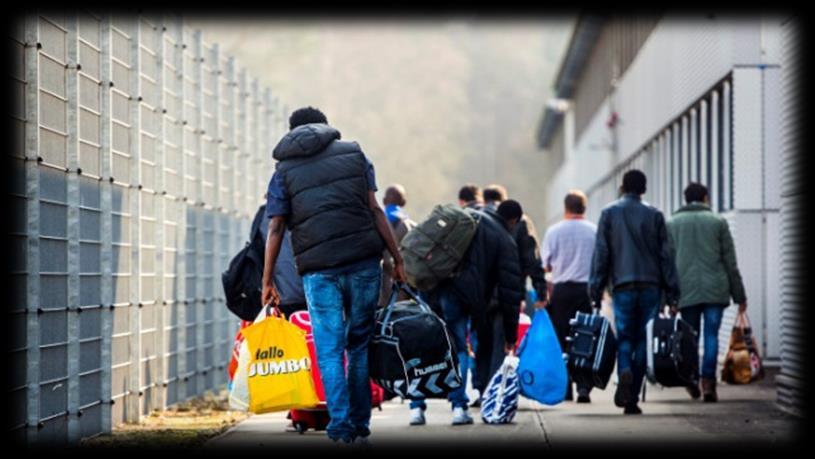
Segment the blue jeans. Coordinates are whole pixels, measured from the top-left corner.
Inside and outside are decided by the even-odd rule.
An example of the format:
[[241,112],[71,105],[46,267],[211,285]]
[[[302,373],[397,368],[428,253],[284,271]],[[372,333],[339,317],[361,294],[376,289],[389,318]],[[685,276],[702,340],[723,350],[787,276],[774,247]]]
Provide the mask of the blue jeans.
[[[466,392],[466,385],[469,356],[467,351],[466,340],[469,320],[469,316],[455,295],[446,290],[439,293],[438,298],[447,328],[454,345],[462,379],[462,385],[448,394],[448,398],[453,408],[460,407],[466,408],[469,402]],[[426,409],[425,399],[411,399],[410,408],[419,408]]]
[[700,322],[704,316],[704,328],[703,332],[704,340],[704,351],[700,373],[703,378],[715,379],[716,375],[718,348],[718,335],[724,310],[727,305],[719,304],[700,304],[698,305],[688,306],[681,309],[681,315],[682,319],[689,323],[697,333],[696,338],[697,345],[701,334],[700,329]]
[[[468,324],[468,329],[470,345],[472,349],[474,356],[476,351],[478,344],[476,329],[472,325],[472,320]],[[468,368],[474,385],[478,379],[476,364],[476,360],[473,356],[469,356],[467,360],[468,364]]]
[[[370,434],[369,426],[371,414],[371,391],[368,366],[368,348],[375,322],[375,311],[379,294],[381,275],[381,266],[339,274],[310,273],[303,276],[303,283],[311,320],[316,354],[324,388],[330,421],[326,429],[329,439],[350,441],[357,437],[364,437]],[[347,352],[347,376],[342,359]]]
[[618,344],[617,369],[619,376],[626,370],[632,371],[633,379],[631,401],[637,401],[646,370],[646,325],[649,320],[657,316],[661,301],[661,290],[656,287],[644,287],[614,291],[612,295]]

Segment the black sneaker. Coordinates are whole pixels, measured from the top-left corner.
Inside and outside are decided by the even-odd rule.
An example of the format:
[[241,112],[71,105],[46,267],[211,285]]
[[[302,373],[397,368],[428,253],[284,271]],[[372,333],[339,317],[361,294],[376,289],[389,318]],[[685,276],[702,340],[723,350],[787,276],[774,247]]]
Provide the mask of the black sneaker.
[[479,397],[468,406],[475,408],[479,408],[481,405],[481,401],[480,397]]
[[591,401],[590,396],[587,394],[578,394],[578,396],[576,402],[579,403],[590,403]]
[[642,414],[642,410],[638,407],[637,403],[628,403],[630,404],[626,404],[624,410],[624,414],[629,415],[633,415]]
[[629,370],[625,370],[620,375],[616,391],[614,397],[614,402],[616,406],[621,408],[626,406],[629,402],[631,398],[631,388],[633,381],[633,373]]
[[698,384],[694,384],[692,385],[686,386],[686,389],[688,393],[691,397],[692,399],[696,400],[700,398],[702,394]]

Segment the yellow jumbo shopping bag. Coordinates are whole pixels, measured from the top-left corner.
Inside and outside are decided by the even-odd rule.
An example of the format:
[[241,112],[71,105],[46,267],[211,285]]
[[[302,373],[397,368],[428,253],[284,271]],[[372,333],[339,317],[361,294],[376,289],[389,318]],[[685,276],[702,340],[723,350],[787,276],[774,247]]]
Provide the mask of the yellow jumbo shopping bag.
[[278,316],[272,316],[241,330],[247,344],[248,360],[246,369],[249,397],[249,412],[260,413],[314,407],[319,404],[311,373],[311,363],[305,337],[305,331]]

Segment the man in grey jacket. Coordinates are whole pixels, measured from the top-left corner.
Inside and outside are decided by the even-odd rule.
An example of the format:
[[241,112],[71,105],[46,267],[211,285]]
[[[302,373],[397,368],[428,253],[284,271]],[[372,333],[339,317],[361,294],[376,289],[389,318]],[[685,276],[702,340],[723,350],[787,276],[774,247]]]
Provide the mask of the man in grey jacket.
[[603,209],[599,220],[589,284],[590,295],[597,308],[607,284],[611,289],[618,343],[618,355],[617,366],[619,381],[614,400],[617,407],[624,407],[624,414],[641,414],[637,403],[646,368],[646,341],[645,328],[648,321],[657,316],[661,304],[667,304],[675,311],[680,293],[674,252],[662,212],[641,200],[641,196],[646,192],[646,177],[643,172],[633,169],[624,174],[621,190],[623,196]]

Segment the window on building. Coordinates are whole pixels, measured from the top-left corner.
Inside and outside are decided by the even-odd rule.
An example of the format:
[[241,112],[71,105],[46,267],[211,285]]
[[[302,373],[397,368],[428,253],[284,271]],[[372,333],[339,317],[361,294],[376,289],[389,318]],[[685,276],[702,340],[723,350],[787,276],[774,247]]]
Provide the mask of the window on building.
[[699,149],[698,140],[698,116],[697,109],[694,108],[690,110],[689,123],[688,160],[689,170],[687,179],[683,185],[684,186],[693,181],[698,181],[698,153]]
[[729,81],[725,81],[722,88],[721,121],[719,128],[720,137],[722,138],[720,153],[721,157],[720,180],[720,203],[721,211],[727,211],[732,209],[732,132],[733,134],[731,119],[732,108],[731,95],[731,86]]
[[671,214],[684,205],[684,189],[692,180],[706,185],[710,192],[710,204],[713,211],[724,212],[732,210],[733,178],[732,162],[733,152],[731,115],[732,110],[731,84],[729,78],[721,83],[647,142],[638,153],[619,166],[609,181],[610,191],[620,185],[623,173],[633,168],[641,169],[648,178],[647,199],[667,214]]
[[681,123],[674,123],[673,130],[673,137],[674,141],[673,146],[673,150],[671,154],[673,158],[673,180],[671,184],[671,189],[673,209],[678,208],[681,204],[680,192],[682,184],[682,142]]
[[721,195],[719,188],[719,176],[721,168],[720,161],[720,141],[721,137],[720,132],[721,128],[720,123],[720,103],[719,90],[714,90],[711,95],[710,104],[710,130],[710,182],[709,187],[711,208],[717,212],[721,211],[722,206],[719,200]]
[[700,117],[699,122],[699,153],[698,157],[699,161],[699,182],[710,188],[709,167],[709,160],[710,156],[709,147],[709,116],[708,103],[706,99],[703,99],[700,104],[700,108],[699,113]]

